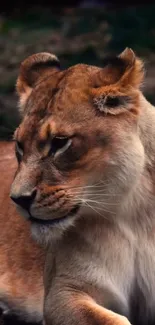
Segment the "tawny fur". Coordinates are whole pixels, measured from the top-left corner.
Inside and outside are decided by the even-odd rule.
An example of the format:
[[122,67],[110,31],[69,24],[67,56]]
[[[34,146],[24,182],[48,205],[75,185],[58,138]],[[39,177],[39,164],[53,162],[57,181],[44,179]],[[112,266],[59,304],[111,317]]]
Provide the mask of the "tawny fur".
[[7,309],[10,315],[15,314],[21,321],[37,322],[41,321],[43,316],[43,283],[42,279],[44,260],[44,250],[39,247],[31,238],[30,225],[24,219],[20,217],[16,210],[16,209],[9,196],[11,182],[13,181],[14,176],[17,166],[14,151],[14,142],[0,142],[0,167],[1,179],[0,202],[0,263],[0,306],[5,312]]
[[[155,210],[155,109],[144,97],[140,89],[143,78],[143,64],[130,49],[126,49],[120,56],[105,62],[105,67],[100,68],[79,64],[61,72],[58,67],[52,68],[47,72],[47,65],[43,65],[49,55],[45,54],[44,61],[42,54],[38,54],[37,74],[34,75],[33,57],[27,58],[29,72],[22,70],[18,78],[17,88],[21,102],[24,95],[24,104],[21,108],[23,113],[23,120],[15,135],[15,139],[22,149],[17,148],[19,164],[16,176],[11,189],[11,195],[15,198],[28,195],[35,190],[36,195],[29,209],[26,213],[32,222],[32,232],[35,238],[45,244],[47,251],[44,278],[45,291],[44,308],[45,324],[50,325],[124,325],[130,322],[134,325],[153,325],[155,321]],[[69,137],[68,147],[63,151],[58,147],[56,151],[52,140],[57,136]],[[109,104],[105,109],[105,96],[110,97],[114,105]],[[72,210],[80,204],[79,210]],[[21,91],[23,83],[25,91]]]

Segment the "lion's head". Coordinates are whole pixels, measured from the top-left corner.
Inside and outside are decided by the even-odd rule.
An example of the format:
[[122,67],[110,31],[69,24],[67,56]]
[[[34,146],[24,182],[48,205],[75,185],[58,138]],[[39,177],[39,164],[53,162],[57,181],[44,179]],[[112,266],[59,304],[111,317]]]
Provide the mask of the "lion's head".
[[58,59],[53,55],[46,53],[41,53],[30,56],[21,64],[19,76],[17,82],[17,89],[20,99],[20,107],[23,117],[22,121],[15,133],[15,143],[18,167],[11,190],[11,197],[32,222],[32,227],[38,231],[38,235],[52,229],[64,229],[82,215],[104,217],[113,217],[127,195],[135,185],[141,174],[144,164],[144,151],[138,133],[138,125],[140,110],[141,93],[139,88],[143,78],[143,64],[135,55],[132,50],[128,48],[117,57],[105,59],[104,63],[102,68],[83,64],[78,64],[65,70],[61,70]]

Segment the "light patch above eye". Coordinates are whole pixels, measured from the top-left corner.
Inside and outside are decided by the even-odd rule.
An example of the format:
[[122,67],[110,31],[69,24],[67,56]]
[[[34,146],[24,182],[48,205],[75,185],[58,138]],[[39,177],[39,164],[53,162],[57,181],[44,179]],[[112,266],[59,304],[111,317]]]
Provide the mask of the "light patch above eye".
[[50,150],[51,146],[51,145],[50,141],[40,141],[38,145],[38,148],[41,153],[41,157],[43,158],[47,157],[48,154]]
[[50,136],[51,134],[51,128],[49,120],[48,120],[42,124],[41,122],[43,122],[43,120],[40,120],[40,124],[41,124],[39,131],[39,137],[42,142],[46,141]]

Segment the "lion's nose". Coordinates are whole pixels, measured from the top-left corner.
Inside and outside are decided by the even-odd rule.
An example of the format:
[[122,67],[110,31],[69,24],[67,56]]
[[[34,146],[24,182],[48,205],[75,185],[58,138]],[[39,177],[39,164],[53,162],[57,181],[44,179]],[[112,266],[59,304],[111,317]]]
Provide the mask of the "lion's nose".
[[31,204],[32,204],[37,192],[36,189],[34,189],[30,192],[22,193],[23,194],[18,194],[10,193],[10,197],[13,201],[24,209],[29,211]]

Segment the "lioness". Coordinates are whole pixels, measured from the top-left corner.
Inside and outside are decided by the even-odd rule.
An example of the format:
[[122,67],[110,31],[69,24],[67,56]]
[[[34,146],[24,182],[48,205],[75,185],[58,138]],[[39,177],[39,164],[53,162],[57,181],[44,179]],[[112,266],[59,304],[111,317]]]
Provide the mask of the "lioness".
[[47,253],[44,278],[45,288],[44,317],[46,325],[126,325],[130,322],[135,325],[155,324],[155,154],[155,109],[144,97],[140,89],[143,79],[143,63],[130,49],[126,49],[117,57],[106,59],[102,68],[83,64],[79,64],[62,71],[57,58],[49,53],[42,53],[31,56],[22,63],[17,83],[23,121],[15,133],[16,149],[18,168],[11,190],[11,197],[31,222],[32,232],[35,238],[47,245]]
[[16,159],[14,153],[14,142],[0,142],[0,173],[1,177],[0,199],[0,308],[4,322],[9,324],[12,319],[17,321],[38,322],[40,323],[43,317],[43,279],[44,251],[31,239],[30,224],[19,216],[13,203],[9,197],[10,186],[14,176],[17,166]]

